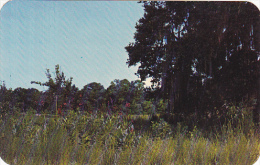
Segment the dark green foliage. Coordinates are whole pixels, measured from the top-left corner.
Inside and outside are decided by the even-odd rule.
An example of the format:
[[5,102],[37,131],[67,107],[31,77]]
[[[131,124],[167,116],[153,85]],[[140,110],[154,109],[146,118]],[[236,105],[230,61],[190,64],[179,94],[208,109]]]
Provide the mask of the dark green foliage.
[[78,92],[80,92],[82,96],[80,102],[82,103],[81,108],[82,111],[92,111],[96,110],[101,107],[101,106],[104,101],[104,96],[105,90],[103,86],[99,83],[93,82],[83,87],[83,89]]
[[220,108],[225,101],[238,103],[247,97],[256,97],[256,93],[254,92],[257,87],[258,67],[257,69],[259,46],[259,11],[255,6],[247,2],[143,2],[145,14],[138,22],[136,26],[136,32],[134,35],[135,42],[129,44],[125,48],[128,53],[129,57],[127,61],[128,66],[140,64],[137,74],[143,80],[150,76],[156,88],[159,88],[159,94],[153,98],[157,100],[160,98],[167,100],[168,112],[173,112],[180,115],[184,114],[189,115],[193,113],[197,113],[204,114],[207,110],[214,111],[214,107]]

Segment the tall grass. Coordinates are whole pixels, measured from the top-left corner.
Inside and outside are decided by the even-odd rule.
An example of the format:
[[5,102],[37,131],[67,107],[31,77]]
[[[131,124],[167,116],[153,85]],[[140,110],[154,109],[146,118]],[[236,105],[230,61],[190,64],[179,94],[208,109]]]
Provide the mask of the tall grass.
[[[251,123],[241,119],[241,124],[235,127],[233,127],[231,122],[223,126],[220,132],[216,133],[205,133],[195,126],[191,131],[180,122],[175,126],[169,124],[162,119],[158,121],[150,122],[147,116],[120,116],[115,115],[107,116],[103,113],[96,116],[82,115],[72,112],[67,117],[48,117],[44,115],[38,116],[32,113],[28,113],[24,115],[16,114],[2,116],[0,120],[0,153],[2,158],[9,164],[50,164],[54,165],[63,164],[162,164],[246,164],[253,164],[259,155],[260,147],[260,140],[257,128]],[[134,124],[134,131],[131,129]]]

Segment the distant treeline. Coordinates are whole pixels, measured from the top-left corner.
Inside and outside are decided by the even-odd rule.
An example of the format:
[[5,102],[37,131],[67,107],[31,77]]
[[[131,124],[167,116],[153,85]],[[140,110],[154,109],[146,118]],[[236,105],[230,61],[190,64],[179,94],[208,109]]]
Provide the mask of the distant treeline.
[[[106,90],[100,83],[94,82],[85,85],[82,89],[78,89],[72,82],[72,78],[66,79],[65,74],[59,70],[59,65],[55,65],[55,78],[52,78],[48,68],[46,74],[48,81],[44,83],[34,81],[30,82],[36,84],[49,87],[46,91],[40,91],[34,88],[27,89],[19,87],[13,90],[11,89],[7,89],[4,82],[0,87],[0,113],[6,113],[15,111],[22,112],[26,112],[29,110],[34,111],[37,113],[43,113],[64,115],[69,111],[77,111],[90,113],[97,112],[104,112],[110,114],[114,113],[135,114],[144,114],[167,113],[168,100],[163,97],[160,86],[154,86],[146,88],[144,87],[144,83],[139,80],[129,82],[127,79],[119,80],[117,79],[111,82],[110,86]],[[218,92],[215,93],[209,90],[206,82],[203,83],[201,83],[200,92],[201,96],[187,98],[186,103],[190,108],[194,108],[193,112],[188,114],[184,109],[180,114],[183,115],[189,115],[196,113],[202,117],[209,114],[214,115],[216,112],[221,113],[221,108],[228,103],[239,104],[242,99],[251,100],[255,98],[255,92],[248,93],[242,97],[238,97],[242,90],[237,90],[238,93],[226,93],[226,95],[218,95]],[[189,90],[190,94],[198,94],[198,91]],[[192,81],[190,83],[192,87]]]
[[59,65],[56,66],[55,78],[52,78],[48,68],[46,74],[49,81],[44,83],[32,81],[33,83],[48,87],[47,91],[40,91],[34,88],[27,89],[19,87],[13,90],[11,89],[7,89],[4,82],[0,87],[0,112],[2,113],[15,111],[26,112],[29,110],[33,110],[39,113],[49,113],[53,114],[57,113],[61,115],[68,112],[69,110],[93,113],[95,111],[101,111],[109,113],[127,113],[131,114],[150,113],[154,110],[163,111],[166,105],[162,99],[155,107],[154,100],[150,98],[151,88],[144,89],[144,83],[139,80],[129,82],[127,79],[119,80],[117,79],[111,82],[110,86],[106,90],[100,83],[94,82],[85,85],[82,89],[78,89],[72,82],[72,78],[66,80],[64,73],[60,72]]

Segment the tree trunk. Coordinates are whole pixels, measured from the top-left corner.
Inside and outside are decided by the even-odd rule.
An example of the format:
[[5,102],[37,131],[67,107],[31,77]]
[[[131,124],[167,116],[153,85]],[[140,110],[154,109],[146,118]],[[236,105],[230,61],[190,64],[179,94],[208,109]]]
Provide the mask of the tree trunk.
[[188,99],[188,88],[189,74],[187,70],[184,70],[181,74],[181,82],[180,86],[181,84],[180,103],[180,111],[186,114],[190,113],[188,101],[189,97]]
[[167,113],[173,113],[174,103],[175,98],[174,97],[174,89],[175,89],[174,87],[175,83],[174,79],[174,75],[172,75],[174,74],[170,75],[170,80],[169,84],[170,82],[169,95],[167,109]]
[[175,72],[174,78],[173,82],[174,81],[173,89],[174,91],[174,111],[175,113],[179,113],[180,111],[180,91],[181,93],[180,88],[181,88],[180,85],[181,75],[180,71],[176,71],[178,72]]
[[213,77],[212,72],[212,57],[210,57],[209,66],[209,76],[212,77]]

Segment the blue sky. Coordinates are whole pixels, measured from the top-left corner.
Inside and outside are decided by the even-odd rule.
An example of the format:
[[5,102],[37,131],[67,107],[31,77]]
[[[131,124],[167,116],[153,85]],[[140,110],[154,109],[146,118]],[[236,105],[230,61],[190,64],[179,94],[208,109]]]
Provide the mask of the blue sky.
[[137,70],[137,66],[128,68],[126,64],[128,56],[124,48],[130,42],[134,42],[135,23],[142,17],[144,12],[142,5],[135,1],[129,2],[109,2],[79,1],[75,2],[67,1],[12,1],[5,4],[1,10],[0,15],[0,81],[5,81],[7,88],[14,88],[18,87],[29,88],[36,88],[42,90],[47,89],[29,82],[36,81],[47,82],[45,74],[47,68],[54,72],[56,63],[60,65],[67,78],[73,77],[73,83],[80,89],[85,85],[91,82],[100,82],[106,89],[114,79],[123,79],[125,78],[131,81],[139,78],[134,74]]

